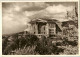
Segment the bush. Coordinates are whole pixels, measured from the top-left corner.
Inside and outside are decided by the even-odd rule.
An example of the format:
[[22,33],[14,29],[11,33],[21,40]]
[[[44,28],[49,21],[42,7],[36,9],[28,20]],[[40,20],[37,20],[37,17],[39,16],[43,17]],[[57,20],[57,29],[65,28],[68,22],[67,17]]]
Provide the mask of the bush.
[[[65,52],[64,51],[66,52],[64,53],[68,53],[65,51],[68,51],[70,54],[71,52],[71,51],[75,51],[73,50],[67,49],[66,46],[67,44],[67,46],[71,45],[71,48],[73,45],[73,47],[78,45],[79,44],[75,41],[68,41],[68,39],[67,38],[63,38],[63,42],[56,42],[53,44],[52,41],[54,40],[55,41],[54,38],[49,39],[51,38],[48,37],[47,39],[45,36],[41,36],[43,37],[40,39],[35,35],[29,34],[31,35],[25,35],[25,37],[18,38],[18,36],[17,35],[13,35],[12,37],[12,41],[8,41],[8,38],[3,38],[3,43],[2,41],[3,48],[2,48],[4,56],[5,55],[6,55],[10,53],[12,51],[16,51],[15,54],[20,55],[32,55],[36,54],[45,55],[56,54],[57,55]],[[58,48],[62,46],[63,46],[65,47],[63,48],[66,48],[65,50],[62,48]]]
[[36,53],[35,51],[35,47],[37,46],[31,46],[33,47],[30,46],[25,47],[27,48],[23,48],[19,50],[16,50],[15,55],[36,55],[37,54],[38,55],[37,51]]
[[58,46],[53,45],[52,52],[53,53],[57,55],[61,52],[63,52],[65,50],[61,48],[56,47]]
[[4,38],[3,40],[2,38],[2,54],[4,54],[4,51],[7,45],[8,38]]
[[36,46],[38,41],[40,40],[36,37],[38,36],[32,35],[26,35],[25,39],[24,37],[18,38],[18,35],[12,35],[11,40],[12,41],[8,41],[9,36],[8,38],[4,38],[2,43],[3,47],[2,49],[3,51],[4,56],[5,55],[9,54],[12,50],[21,49],[25,47],[25,46],[28,47],[26,46],[31,46],[35,45]]
[[56,46],[62,46],[64,44],[62,42],[58,42],[57,41]]
[[77,46],[79,44],[75,41],[68,41],[68,44],[73,46]]

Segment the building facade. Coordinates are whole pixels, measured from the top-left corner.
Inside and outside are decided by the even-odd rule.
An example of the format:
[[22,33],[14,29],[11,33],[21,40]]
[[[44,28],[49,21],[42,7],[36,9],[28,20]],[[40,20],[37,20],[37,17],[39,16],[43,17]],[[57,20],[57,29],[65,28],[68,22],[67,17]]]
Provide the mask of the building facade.
[[37,19],[39,20],[34,20],[30,22],[31,26],[30,34],[31,33],[37,35],[40,39],[42,36],[49,37],[49,36],[58,34],[60,34],[58,33],[62,31],[60,27],[61,27],[60,23],[56,20],[46,19]]

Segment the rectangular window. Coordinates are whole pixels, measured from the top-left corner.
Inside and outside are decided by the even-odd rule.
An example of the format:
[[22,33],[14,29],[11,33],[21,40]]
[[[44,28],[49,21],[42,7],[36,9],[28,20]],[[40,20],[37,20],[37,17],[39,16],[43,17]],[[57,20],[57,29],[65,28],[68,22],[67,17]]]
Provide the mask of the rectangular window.
[[49,24],[50,28],[54,28],[55,26],[55,24],[50,24],[52,23]]
[[35,35],[35,32],[34,33]]
[[44,29],[45,31],[45,27],[44,25]]
[[49,32],[52,36],[54,33],[54,29],[49,29]]

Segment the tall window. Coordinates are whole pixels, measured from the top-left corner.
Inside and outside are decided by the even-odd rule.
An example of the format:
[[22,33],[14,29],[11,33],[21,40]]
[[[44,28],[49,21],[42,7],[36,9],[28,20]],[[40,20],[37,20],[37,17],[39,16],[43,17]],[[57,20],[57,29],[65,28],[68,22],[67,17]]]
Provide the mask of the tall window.
[[50,23],[50,25],[49,23],[50,28],[54,28],[55,25]]
[[45,25],[44,27],[44,32],[45,30]]

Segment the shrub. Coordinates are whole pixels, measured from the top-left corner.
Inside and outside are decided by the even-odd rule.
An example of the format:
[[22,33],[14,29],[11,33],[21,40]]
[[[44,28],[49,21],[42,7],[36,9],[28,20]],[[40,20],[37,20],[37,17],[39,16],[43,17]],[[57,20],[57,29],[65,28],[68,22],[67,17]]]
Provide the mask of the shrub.
[[57,41],[56,46],[62,46],[64,44],[62,42],[58,42]]
[[77,46],[79,44],[75,41],[68,41],[68,44],[73,46]]
[[52,52],[53,53],[58,55],[59,53],[64,51],[64,49],[60,48],[56,47],[58,46],[53,45]]
[[15,55],[35,55],[39,53],[35,52],[35,47],[37,46],[28,46],[25,48],[23,48],[19,50],[16,50]]

